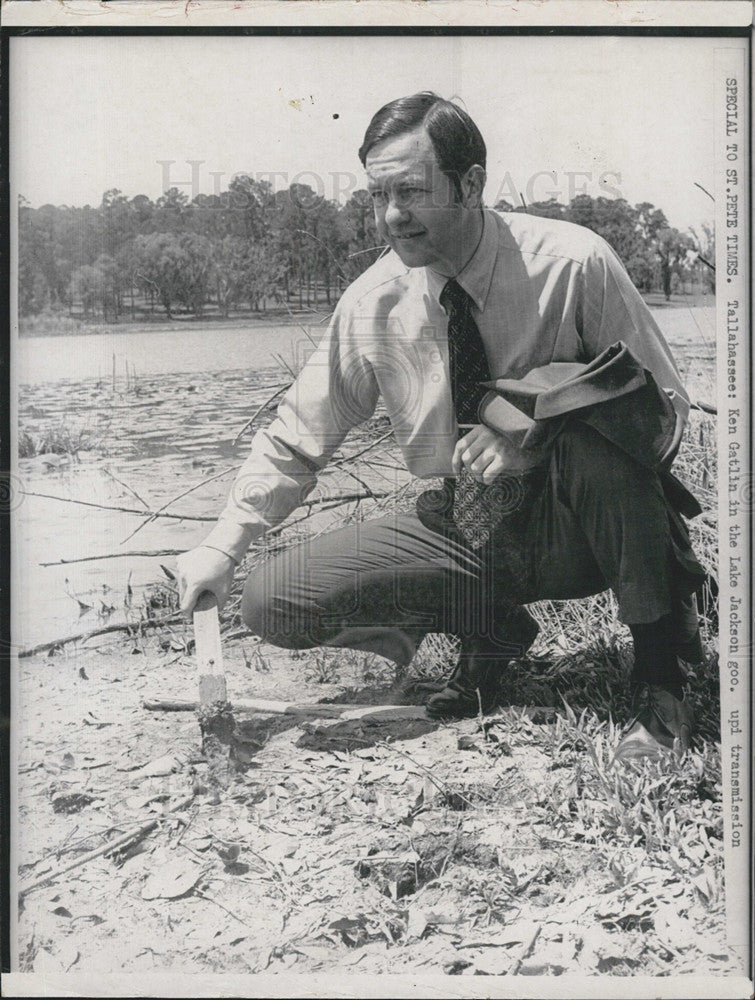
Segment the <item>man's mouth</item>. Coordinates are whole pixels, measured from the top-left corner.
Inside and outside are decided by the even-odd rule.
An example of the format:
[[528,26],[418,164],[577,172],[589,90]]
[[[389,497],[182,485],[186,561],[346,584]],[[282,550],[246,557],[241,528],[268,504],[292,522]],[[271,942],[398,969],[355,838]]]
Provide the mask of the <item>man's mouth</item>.
[[421,232],[414,232],[416,233],[396,234],[392,234],[392,238],[398,241],[408,241],[419,237],[424,234]]

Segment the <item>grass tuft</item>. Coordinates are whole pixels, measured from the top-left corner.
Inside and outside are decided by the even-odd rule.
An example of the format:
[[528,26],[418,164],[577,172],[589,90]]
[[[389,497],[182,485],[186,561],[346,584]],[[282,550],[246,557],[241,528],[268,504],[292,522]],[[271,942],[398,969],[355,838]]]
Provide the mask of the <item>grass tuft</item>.
[[19,436],[18,443],[18,450],[19,458],[27,458],[48,454],[77,456],[80,451],[89,451],[98,449],[101,445],[101,441],[88,429],[74,429],[64,425],[56,425],[35,433],[24,430]]

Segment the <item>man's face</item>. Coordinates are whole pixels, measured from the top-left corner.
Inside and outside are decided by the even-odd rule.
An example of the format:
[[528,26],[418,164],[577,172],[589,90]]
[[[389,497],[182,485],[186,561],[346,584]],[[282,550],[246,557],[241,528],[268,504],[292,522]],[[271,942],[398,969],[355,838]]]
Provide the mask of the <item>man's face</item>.
[[[460,271],[474,251],[479,235],[479,197],[481,193],[477,174],[470,187],[469,173],[462,180],[462,194],[460,198],[451,180],[440,170],[432,142],[423,127],[376,144],[367,155],[365,165],[379,233],[408,267],[429,266],[442,274],[453,276]],[[482,168],[477,169],[484,179]]]

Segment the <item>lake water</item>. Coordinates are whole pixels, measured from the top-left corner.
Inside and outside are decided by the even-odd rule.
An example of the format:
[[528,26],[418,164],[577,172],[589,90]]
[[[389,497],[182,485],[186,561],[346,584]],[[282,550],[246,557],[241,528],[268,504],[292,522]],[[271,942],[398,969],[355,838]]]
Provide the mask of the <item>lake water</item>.
[[290,363],[302,357],[311,346],[310,336],[318,341],[325,329],[325,320],[319,315],[311,320],[267,327],[213,324],[203,327],[195,324],[156,329],[149,327],[143,331],[69,336],[21,338],[17,342],[14,354],[14,369],[18,382],[32,384],[49,381],[100,378],[112,383],[113,355],[116,360],[116,380],[125,382],[127,364],[130,371],[136,369],[137,377],[144,374],[205,372],[235,369],[253,370],[276,365],[275,354],[280,354]]
[[[293,324],[262,329],[211,326],[202,331],[194,326],[136,333],[24,339],[14,351],[19,429],[38,437],[54,426],[87,433],[95,446],[79,460],[44,456],[18,461],[16,488],[64,498],[57,500],[18,493],[13,505],[14,643],[26,647],[123,619],[129,585],[137,604],[145,586],[163,577],[160,562],[172,567],[174,559],[127,555],[114,559],[48,566],[40,564],[109,553],[189,548],[203,540],[211,524],[188,520],[157,520],[127,541],[127,536],[140,524],[140,516],[65,502],[72,500],[153,510],[206,479],[239,465],[249,450],[250,433],[233,442],[249,417],[288,377],[274,357],[277,353],[296,365],[312,346],[300,326]],[[693,398],[715,401],[715,329],[713,309],[661,308],[653,311],[668,340]],[[169,510],[189,516],[215,517],[221,511],[234,476],[230,471],[183,498]],[[368,461],[360,471],[375,489],[392,490],[401,479],[400,474]],[[320,477],[322,488],[334,494],[349,493],[360,487],[336,469]],[[343,451],[356,451],[365,434],[357,430]],[[314,321],[306,326],[317,340],[325,326]],[[137,383],[126,384],[126,361],[130,372],[136,367]],[[116,355],[116,386],[112,382],[112,355]],[[91,607],[80,618],[78,600]],[[259,421],[268,422],[273,413],[265,411]]]

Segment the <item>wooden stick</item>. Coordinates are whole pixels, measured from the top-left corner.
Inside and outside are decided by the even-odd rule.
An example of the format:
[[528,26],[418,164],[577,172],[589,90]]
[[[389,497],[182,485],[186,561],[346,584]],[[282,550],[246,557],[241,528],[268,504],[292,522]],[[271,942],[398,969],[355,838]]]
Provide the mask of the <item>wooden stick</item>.
[[217,516],[202,516],[171,513],[151,512],[147,510],[137,509],[114,505],[106,505],[94,502],[59,496],[33,491],[22,490],[23,495],[32,496],[81,505],[106,510],[137,514],[143,517],[149,514],[154,517],[158,517],[181,520],[208,522],[216,522]]
[[[364,706],[328,703],[296,704],[275,700],[238,698],[232,702],[232,710],[245,712],[321,718],[333,718],[349,721],[366,717],[372,717],[383,720],[416,719],[427,718],[425,706],[405,705],[368,705]],[[144,699],[142,703],[144,708],[151,711],[180,712],[196,711],[200,706],[196,701],[176,699]]]
[[131,842],[142,837],[151,831],[162,820],[168,816],[185,808],[193,801],[193,794],[182,800],[162,816],[156,817],[142,824],[137,828],[77,858],[73,861],[54,871],[19,889],[19,898],[22,898],[31,891],[59,878],[60,876],[97,858],[125,846]]
[[50,562],[42,562],[37,565],[43,567],[48,567],[60,565],[66,565],[94,561],[103,561],[117,558],[132,557],[163,557],[179,555],[184,553],[186,549],[165,549],[161,550],[135,550],[119,553],[111,553],[87,556],[70,559],[62,559]]
[[193,621],[196,647],[197,667],[200,706],[204,707],[214,702],[227,702],[227,691],[223,660],[218,614],[218,602],[215,594],[205,591],[198,597],[193,614]]
[[173,624],[186,621],[182,614],[172,614],[164,617],[153,619],[145,619],[139,622],[114,624],[104,626],[82,633],[76,634],[55,640],[39,644],[33,647],[19,651],[18,658],[27,658],[38,653],[47,651],[73,642],[82,641],[105,634],[135,629]]
[[292,383],[289,382],[279,387],[268,399],[263,402],[238,432],[232,443],[232,447],[236,445],[244,434],[247,429],[251,427],[260,413],[272,403],[275,398],[291,387]]
[[123,544],[151,522],[170,506],[187,495],[202,487],[227,475],[232,472],[238,471],[238,466],[227,468],[221,472],[213,475],[190,487],[168,501],[161,507],[156,512],[150,513],[140,525],[125,538],[121,544]]

